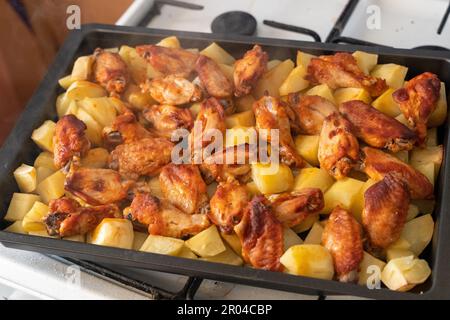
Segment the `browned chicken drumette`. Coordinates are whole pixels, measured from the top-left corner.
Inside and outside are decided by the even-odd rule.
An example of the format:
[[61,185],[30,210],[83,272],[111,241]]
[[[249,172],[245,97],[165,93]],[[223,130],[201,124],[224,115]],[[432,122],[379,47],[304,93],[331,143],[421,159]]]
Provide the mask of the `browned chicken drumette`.
[[362,215],[362,222],[371,245],[376,249],[384,249],[399,239],[401,232],[406,221],[410,199],[410,195],[407,186],[400,175],[395,172],[384,175],[384,178],[367,189],[364,195],[364,207]]
[[166,76],[171,75],[187,78],[193,73],[198,56],[199,55],[186,50],[178,48],[170,48],[154,45],[143,45],[136,48],[137,53],[149,62],[155,70]]
[[210,58],[203,55],[200,55],[196,63],[196,71],[199,77],[202,84],[205,88],[207,93],[211,96],[218,98],[227,98],[233,96],[233,85],[229,79],[225,75],[218,64]]
[[373,107],[358,100],[354,100],[343,103],[339,106],[339,110],[343,116],[353,124],[353,130],[356,136],[361,139],[369,145],[378,148],[385,148],[393,152],[397,152],[403,150],[411,150],[417,138],[416,134],[405,125],[379,111]]
[[[301,156],[297,153],[291,133],[290,128],[290,121],[284,105],[276,98],[269,96],[265,96],[253,103],[253,109],[256,120],[256,127],[261,137],[267,139],[267,142],[271,143],[271,147],[274,148],[279,147],[279,151],[282,162],[290,166],[300,168],[304,166],[305,162]],[[278,130],[279,146],[275,145],[273,139],[271,132],[272,129]]]
[[210,223],[206,214],[190,214],[183,212],[166,201],[158,198],[147,193],[139,193],[134,198],[131,204],[130,211],[127,215],[126,218],[140,223],[147,226],[149,234],[178,238],[184,238],[195,235],[209,227]]
[[219,184],[214,195],[213,196],[210,201],[210,211],[208,212],[208,216],[213,223],[219,227],[222,232],[229,234],[233,231],[234,226],[239,223],[243,215],[243,211],[247,205],[249,200],[249,195],[246,186],[241,185],[236,181],[229,181],[224,183]]
[[193,116],[189,109],[185,108],[181,108],[169,105],[152,105],[144,109],[142,113],[145,119],[150,123],[156,134],[157,134],[168,139],[171,139],[173,133],[178,129],[185,129],[189,131],[192,129],[194,122]]
[[242,253],[244,260],[256,268],[274,271],[281,271],[282,267],[280,260],[284,250],[283,237],[283,227],[272,211],[267,199],[263,196],[257,196],[250,201],[244,211],[241,221],[234,229],[240,240],[242,247]]
[[73,199],[67,198],[59,198],[61,199],[51,200],[49,206],[49,214],[44,219],[48,234],[52,236],[67,237],[77,235],[82,235],[94,230],[97,225],[105,218],[117,218],[121,216],[119,208],[115,204],[110,204],[91,207],[81,207],[78,202]]
[[331,175],[337,179],[341,179],[345,177],[356,164],[359,159],[359,144],[357,139],[353,134],[353,129],[350,122],[337,113],[333,113],[325,118],[321,132],[319,141],[318,158],[321,167],[328,171]]
[[344,282],[353,282],[357,281],[358,277],[359,266],[363,258],[362,230],[360,225],[349,212],[337,206],[331,213],[323,231],[322,239],[322,243],[330,252],[333,258],[335,270],[339,281]]
[[425,72],[409,80],[405,87],[397,90],[392,94],[393,98],[399,105],[401,111],[413,128],[414,126],[419,138],[419,144],[424,144],[427,131],[427,123],[429,118],[435,109],[440,93],[440,79],[434,74],[429,72]]
[[130,76],[128,70],[128,68],[126,64],[118,53],[109,52],[98,48],[94,53],[95,63],[94,61],[93,69],[95,81],[101,85],[109,92],[111,96],[118,96],[124,92],[130,80]]
[[267,69],[268,58],[268,54],[262,50],[260,46],[255,45],[252,49],[246,52],[242,59],[237,60],[235,63],[235,67],[233,76],[234,78],[235,91],[234,93],[236,97],[240,97],[249,94],[256,85],[258,81]]
[[299,224],[311,215],[318,214],[323,209],[324,205],[323,192],[317,188],[306,188],[301,190],[290,192],[292,193],[275,194],[268,197],[275,215],[278,220],[286,227],[293,227]]
[[56,124],[54,140],[54,163],[57,168],[62,168],[75,156],[80,157],[84,156],[90,148],[91,145],[85,134],[87,128],[85,124],[73,115],[65,115]]
[[323,56],[311,59],[307,69],[308,74],[306,78],[313,84],[327,84],[331,89],[335,89],[348,87],[357,88],[363,88],[367,90],[371,96],[380,96],[388,87],[385,80],[366,75],[360,70],[354,57],[349,53],[340,52],[333,55]]
[[206,185],[202,178],[199,170],[196,165],[188,164],[178,164],[170,163],[163,168],[159,176],[160,186],[165,199],[173,205],[187,214],[206,213],[209,209],[209,201],[207,193]]
[[409,165],[403,162],[397,158],[380,150],[369,147],[364,147],[362,150],[364,154],[364,159],[363,168],[365,172],[371,179],[380,180],[384,178],[389,172],[394,172],[400,176],[409,188],[412,199],[428,199],[433,198],[433,185],[426,176]]

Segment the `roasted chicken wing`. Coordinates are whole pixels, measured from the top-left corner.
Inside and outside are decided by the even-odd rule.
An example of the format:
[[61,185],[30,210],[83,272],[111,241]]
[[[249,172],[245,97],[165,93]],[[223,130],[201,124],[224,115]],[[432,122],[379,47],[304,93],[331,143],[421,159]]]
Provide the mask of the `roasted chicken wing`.
[[140,193],[135,196],[131,204],[130,213],[127,213],[126,218],[148,226],[148,232],[153,235],[158,235],[177,238],[186,238],[197,234],[210,226],[210,222],[206,214],[187,214],[178,209],[166,201],[145,193]]
[[428,199],[433,198],[433,185],[426,176],[412,167],[393,156],[374,148],[363,147],[364,159],[363,167],[366,174],[371,178],[375,180],[382,180],[388,173],[393,172],[397,173],[402,178],[409,188],[412,199]]
[[282,224],[288,227],[292,227],[298,225],[308,217],[318,213],[323,209],[324,205],[323,192],[317,188],[306,188],[301,190],[287,193],[272,195],[268,197],[276,217]]
[[266,139],[270,143],[272,148],[278,147],[274,143],[271,131],[273,129],[278,130],[279,146],[279,151],[282,162],[290,166],[300,168],[304,166],[305,162],[301,156],[297,153],[291,133],[290,128],[290,121],[284,105],[276,98],[269,96],[264,96],[253,104],[253,109],[256,120],[256,126],[261,138]]
[[210,201],[210,211],[208,212],[208,216],[213,223],[219,227],[222,232],[229,234],[233,231],[234,226],[240,222],[243,212],[249,201],[249,195],[246,186],[239,184],[239,182],[231,180],[227,182],[219,184],[214,195],[213,196]]
[[329,251],[333,257],[334,265],[338,280],[342,282],[353,282],[357,281],[358,277],[359,266],[363,258],[362,230],[360,225],[349,212],[337,206],[331,213],[325,226],[322,238],[322,243]]
[[199,55],[186,50],[177,48],[169,48],[153,45],[136,46],[137,53],[148,61],[152,66],[156,70],[164,75],[172,75],[187,78],[193,73],[198,56]]
[[242,59],[237,60],[235,63],[234,73],[233,75],[234,79],[235,91],[234,93],[236,97],[240,97],[249,94],[256,85],[258,81],[267,69],[268,54],[262,50],[260,46],[255,45],[252,49],[246,52]]
[[124,143],[128,143],[142,139],[147,138],[152,138],[155,136],[150,132],[139,123],[133,113],[130,112],[117,116],[114,122],[111,127],[105,127],[103,131],[103,137],[105,145],[108,149],[112,150],[117,146]]
[[171,139],[173,133],[178,129],[185,129],[190,131],[193,127],[194,121],[192,114],[189,109],[185,108],[181,108],[169,105],[154,105],[148,107],[144,109],[142,113],[145,119],[150,123],[152,127],[158,135],[166,138]]
[[85,124],[73,115],[65,115],[56,124],[54,140],[54,163],[57,168],[62,168],[75,156],[80,157],[84,156],[89,149],[91,145],[85,134],[87,128]]
[[319,141],[318,158],[321,167],[328,171],[331,175],[337,179],[341,179],[347,176],[351,169],[356,165],[359,158],[359,144],[357,139],[353,134],[353,129],[350,122],[337,113],[333,113],[325,118],[321,132]]
[[412,149],[417,138],[415,133],[405,125],[379,111],[373,107],[358,100],[354,100],[343,103],[339,106],[339,110],[344,117],[352,123],[355,135],[371,146],[378,148],[385,148],[393,152]]
[[379,181],[367,189],[364,195],[364,207],[362,215],[362,222],[367,234],[370,243],[373,248],[384,249],[399,239],[401,232],[406,221],[410,199],[410,195],[407,186],[400,175],[394,171],[386,175]]
[[267,199],[263,196],[259,196],[253,198],[248,204],[244,211],[241,221],[234,229],[241,242],[243,258],[255,268],[264,269],[274,271],[281,271],[282,267],[280,261],[284,249],[283,236],[283,227],[272,211]]
[[118,53],[109,52],[98,48],[95,50],[94,55],[95,61],[93,67],[94,77],[96,81],[101,85],[113,96],[119,96],[125,89],[130,80],[129,72],[126,64]]
[[218,98],[226,98],[232,96],[233,92],[233,86],[229,79],[225,75],[219,66],[215,61],[210,58],[203,55],[200,55],[196,63],[196,72],[197,72],[202,84],[209,95]]
[[49,235],[54,236],[65,237],[77,235],[82,235],[94,230],[97,225],[105,218],[117,218],[121,216],[119,209],[116,205],[112,204],[103,205],[91,207],[81,207],[77,201],[69,198],[61,198],[50,201],[50,212],[44,219],[44,225],[45,223]]
[[427,131],[427,122],[430,116],[436,108],[436,104],[439,98],[440,92],[440,79],[434,74],[429,72],[425,72],[409,80],[405,87],[397,90],[392,94],[393,98],[399,105],[400,109],[411,126],[415,128],[419,138],[419,145],[424,143]]
[[149,80],[145,83],[141,85],[141,91],[150,93],[150,94],[154,100],[161,104],[172,105],[181,105],[193,102],[200,101],[202,96],[202,92],[199,86],[184,78],[172,75],[170,75],[163,78]]
[[307,69],[308,74],[306,78],[313,84],[326,84],[332,89],[351,87],[354,88],[363,88],[367,90],[371,96],[380,96],[388,87],[385,80],[366,75],[360,70],[354,57],[349,53],[340,52],[333,55],[323,56],[311,59]]

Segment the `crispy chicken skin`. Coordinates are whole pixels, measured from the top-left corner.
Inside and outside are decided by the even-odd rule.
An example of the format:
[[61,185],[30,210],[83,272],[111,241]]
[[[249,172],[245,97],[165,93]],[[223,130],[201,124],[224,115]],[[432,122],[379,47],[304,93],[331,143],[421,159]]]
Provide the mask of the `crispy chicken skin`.
[[57,168],[63,168],[74,156],[81,157],[87,153],[91,145],[85,134],[87,128],[85,124],[73,115],[65,115],[56,124],[54,140],[54,163]]
[[82,234],[82,235],[94,230],[97,225],[105,218],[115,218],[120,217],[120,213],[119,209],[116,205],[112,204],[103,205],[91,207],[81,207],[78,202],[73,199],[67,198],[59,198],[61,199],[51,200],[49,207],[49,214],[44,219],[44,225],[45,223],[49,235],[54,236],[65,237]]
[[183,212],[164,200],[162,200],[147,193],[139,193],[134,198],[131,204],[131,209],[126,218],[148,226],[148,230],[149,234],[178,238],[184,238],[195,235],[209,227],[210,223],[206,214],[188,214]]
[[162,168],[171,161],[171,154],[174,144],[165,138],[154,137],[156,138],[146,138],[117,146],[111,153],[109,163],[110,168],[114,170],[118,170],[120,174],[128,178],[135,180],[140,176],[150,176],[159,173]]
[[369,240],[372,247],[382,249],[386,248],[400,238],[401,232],[406,221],[410,199],[410,195],[407,186],[402,179],[396,172],[385,175],[384,178],[367,189],[364,195],[365,200],[362,216],[362,222],[367,234]]
[[183,49],[177,48],[170,48],[154,45],[143,45],[136,48],[137,53],[148,61],[152,66],[156,70],[164,75],[174,75],[186,78],[190,76],[194,71],[198,55]]
[[233,77],[234,78],[235,92],[234,93],[236,97],[240,97],[249,94],[251,90],[255,87],[258,81],[267,69],[268,58],[268,54],[262,50],[259,45],[255,45],[252,49],[246,52],[242,59],[237,60],[234,65],[235,67]]
[[[270,144],[273,139],[270,130],[275,129],[279,130],[279,151],[282,162],[289,166],[300,168],[304,166],[305,162],[301,156],[297,153],[291,133],[290,128],[290,122],[286,108],[278,99],[270,96],[265,96],[253,103],[253,109],[256,120],[256,127],[259,133],[263,132],[267,130],[265,137]],[[276,145],[271,145],[272,149]]]
[[123,180],[118,172],[110,169],[87,168],[72,166],[66,178],[65,187],[66,190],[91,205],[95,205],[110,204],[118,202],[126,198],[128,190],[132,182]]
[[130,112],[117,116],[114,122],[111,127],[104,128],[103,133],[103,137],[104,143],[107,148],[111,150],[115,148],[116,146],[124,143],[128,143],[147,138],[152,138],[155,136],[150,132],[139,123],[133,113]]
[[393,172],[397,173],[403,180],[409,188],[412,199],[429,199],[433,198],[433,186],[426,176],[409,165],[403,162],[397,158],[380,150],[368,147],[364,147],[362,150],[364,154],[363,168],[365,172],[371,179],[378,180],[383,179],[388,173]]
[[251,264],[253,267],[273,271],[281,271],[282,267],[280,261],[284,249],[283,238],[283,227],[272,211],[267,199],[263,196],[256,196],[247,205],[244,211],[241,221],[234,229],[241,242],[242,248],[242,255],[245,261]]
[[219,66],[215,61],[210,58],[203,55],[200,55],[196,63],[196,71],[200,79],[202,84],[206,90],[209,95],[218,98],[225,98],[229,97],[233,95],[233,86],[229,79],[225,75]]
[[300,97],[296,92],[288,96],[288,100],[292,110],[294,111],[295,117],[293,121],[298,129],[296,131],[301,134],[312,135],[319,135],[325,118],[331,114],[338,111],[335,105],[328,100],[320,96],[314,95],[308,95]]
[[355,282],[358,278],[359,265],[363,258],[362,230],[360,225],[349,212],[337,206],[331,213],[323,231],[322,239],[322,243],[329,251],[333,257],[334,265],[338,280],[342,282]]
[[94,61],[93,69],[95,81],[101,85],[109,92],[111,96],[119,96],[125,89],[130,80],[128,69],[126,64],[118,53],[109,52],[98,48],[94,53],[95,63]]
[[337,113],[333,113],[325,118],[319,140],[318,155],[318,159],[320,163],[320,167],[328,171],[335,179],[343,179],[357,163],[359,159],[359,144],[357,139],[353,134],[353,129],[351,123]]
[[190,131],[193,127],[194,121],[192,114],[189,109],[185,108],[181,108],[169,105],[152,105],[144,109],[142,113],[145,119],[149,122],[156,133],[162,137],[169,139],[171,139],[173,133],[178,129],[186,129]]
[[312,58],[308,66],[307,71],[308,74],[306,78],[308,80],[313,84],[327,84],[331,89],[346,88],[344,87],[362,88],[366,89],[372,97],[381,95],[388,87],[385,80],[366,75],[360,70],[354,57],[349,53],[340,52],[334,55],[322,56],[316,58]]
[[298,225],[309,216],[319,213],[324,207],[324,203],[323,194],[321,190],[317,188],[307,188],[293,192],[273,195],[268,197],[276,217],[285,227],[292,227]]
[[352,123],[354,132],[357,137],[361,139],[369,145],[378,148],[385,148],[393,152],[397,152],[403,150],[411,150],[416,140],[416,135],[413,131],[403,124],[379,111],[373,107],[358,100],[354,100],[343,103],[339,106],[339,110],[344,117]]
[[236,180],[231,180],[227,182],[219,184],[214,195],[213,196],[210,201],[210,211],[208,212],[208,216],[211,221],[220,228],[221,231],[228,234],[232,233],[234,226],[240,222],[244,210],[250,200],[246,186],[240,184]]
[[159,103],[169,105],[181,105],[193,102],[200,101],[202,97],[202,93],[201,88],[192,82],[184,78],[174,75],[170,75],[163,78],[159,78],[151,80],[148,80],[140,86],[142,91],[150,93],[151,97]]
[[187,214],[206,213],[209,209],[209,201],[205,182],[204,182],[197,166],[189,164],[180,164],[178,165],[171,163],[163,168],[159,176],[160,186],[165,199],[173,205]]
[[425,72],[409,80],[405,87],[397,90],[392,94],[393,98],[399,105],[400,110],[411,125],[415,128],[419,138],[419,144],[424,144],[427,131],[427,122],[430,116],[436,108],[436,104],[439,98],[441,85],[438,77],[434,74],[429,72]]

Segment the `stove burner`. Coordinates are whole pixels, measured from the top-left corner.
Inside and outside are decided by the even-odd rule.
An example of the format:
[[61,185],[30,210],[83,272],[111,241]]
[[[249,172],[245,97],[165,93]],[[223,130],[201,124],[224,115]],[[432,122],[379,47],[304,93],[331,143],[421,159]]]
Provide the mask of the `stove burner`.
[[242,11],[229,11],[231,12],[226,12],[216,17],[213,21],[211,25],[211,29],[213,33],[228,34],[249,35],[253,35],[256,30],[257,22],[255,18],[250,14]]

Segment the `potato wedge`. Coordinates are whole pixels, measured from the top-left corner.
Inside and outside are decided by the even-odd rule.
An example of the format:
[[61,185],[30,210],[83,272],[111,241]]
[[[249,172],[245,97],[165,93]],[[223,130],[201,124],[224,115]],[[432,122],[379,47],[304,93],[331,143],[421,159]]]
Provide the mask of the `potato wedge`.
[[19,221],[23,220],[23,218],[33,206],[35,202],[40,201],[40,197],[38,195],[21,193],[14,193],[11,200],[6,214],[4,218],[7,221]]
[[272,60],[268,61],[267,65],[267,69],[268,71],[275,67],[279,65],[282,61],[277,59]]
[[291,247],[295,245],[303,244],[303,240],[299,237],[297,233],[294,232],[291,228],[285,227],[284,226],[283,231],[284,251],[286,251]]
[[57,97],[56,104],[56,109],[58,116],[58,118],[60,118],[67,114],[68,114],[69,108],[73,109],[75,108],[71,105],[74,103],[76,103],[75,101],[68,98],[66,93],[62,93]]
[[[363,255],[363,259],[360,264],[360,270],[358,276],[358,284],[365,286],[374,285],[376,280],[376,282],[381,281],[381,274],[386,264],[385,262],[376,258],[368,253],[364,251]],[[368,279],[370,282],[369,284]]]
[[389,289],[403,292],[412,289],[415,285],[423,283],[431,274],[431,270],[425,260],[415,258],[412,256],[408,256],[390,260],[383,270],[381,278],[383,282]]
[[64,89],[68,89],[68,87],[77,79],[73,79],[71,75],[68,75],[64,77],[59,79],[58,82],[59,85]]
[[109,102],[109,98],[103,97],[98,98],[86,98],[78,102],[79,106],[85,110],[102,128],[111,126],[117,116],[115,107]]
[[22,234],[27,234],[27,232],[23,229],[22,222],[23,221],[19,220],[17,221],[16,221],[9,226],[7,228],[3,229],[3,231]]
[[324,229],[324,228],[320,222],[315,222],[312,227],[304,241],[305,244],[321,244],[322,242],[322,236]]
[[293,227],[292,228],[293,231],[298,234],[306,231],[312,228],[315,223],[318,222],[319,218],[319,215],[317,214],[313,214],[315,215],[310,215],[305,218],[301,223]]
[[301,172],[295,177],[294,186],[293,190],[300,190],[304,188],[317,188],[321,189],[324,194],[334,183],[334,179],[330,176],[326,170],[318,168],[304,168],[299,171]]
[[30,210],[26,214],[23,218],[22,225],[23,229],[27,232],[37,231],[41,231],[46,230],[43,220],[45,216],[49,213],[49,207],[42,202],[36,201]]
[[21,192],[25,193],[29,193],[34,191],[36,189],[37,183],[37,175],[36,170],[34,167],[24,164],[23,164],[15,170],[13,174]]
[[130,84],[127,88],[123,95],[123,99],[127,102],[134,108],[139,110],[143,110],[146,107],[153,104],[156,104],[156,102],[151,96],[151,95],[145,92],[142,92],[140,88],[136,85],[132,84]]
[[423,148],[414,148],[410,153],[410,164],[417,169],[420,165],[434,164],[434,174],[435,172],[434,178],[429,181],[434,181],[438,174],[443,160],[444,153],[444,149],[442,145]]
[[335,104],[336,103],[334,98],[332,90],[325,84],[321,84],[321,85],[314,86],[313,88],[309,89],[306,93],[306,95],[317,95],[322,97],[330,101]]
[[395,249],[389,248],[386,251],[386,257],[387,261],[388,261],[399,258],[411,256],[415,256],[413,252],[407,249],[399,249],[393,248]]
[[368,75],[377,64],[378,60],[378,56],[377,54],[373,54],[361,51],[356,51],[352,54],[356,61],[358,66],[364,73]]
[[45,151],[43,152],[41,152],[35,160],[33,166],[36,168],[41,167],[45,167],[55,171],[57,170],[56,166],[54,164],[53,154],[49,152]]
[[297,152],[311,165],[317,167],[319,166],[318,154],[319,140],[319,135],[297,135],[294,140]]
[[36,170],[36,182],[38,186],[43,180],[44,180],[51,175],[57,171],[50,169],[46,167],[37,167]]
[[198,259],[197,255],[196,255],[185,245],[184,245],[180,252],[179,252],[177,256],[180,257],[191,259]]
[[253,94],[254,98],[259,99],[264,95],[267,90],[270,96],[279,97],[279,90],[282,84],[294,68],[294,63],[291,59],[287,59],[269,71],[265,73],[259,81],[254,90]]
[[408,68],[400,65],[389,63],[391,64],[380,64],[375,66],[371,72],[371,76],[379,78],[384,79],[389,87],[393,89],[398,89],[402,87],[404,83]]
[[170,48],[181,48],[180,42],[176,36],[169,36],[171,37],[167,37],[158,42],[156,45],[165,47]]
[[435,178],[437,175],[435,167],[436,166],[432,163],[427,163],[425,164],[421,164],[414,166],[415,169],[420,172],[424,175],[426,176],[433,186],[434,186],[435,180]]
[[235,61],[236,61],[234,57],[216,43],[214,41],[213,43],[201,51],[200,50],[200,54],[204,55],[210,58],[219,64],[233,65]]
[[351,211],[358,222],[362,222],[361,217],[364,206],[364,195],[366,190],[371,186],[377,182],[377,181],[370,179],[366,180],[363,185],[359,191],[351,209]]
[[426,214],[413,219],[405,224],[401,234],[401,238],[407,241],[410,245],[409,249],[418,257],[428,245],[433,237],[434,226],[434,222],[430,214]]
[[219,64],[219,66],[225,76],[233,83],[234,79],[234,67],[233,65]]
[[53,138],[55,134],[56,123],[50,120],[47,120],[38,128],[34,130],[31,137],[32,139],[42,150],[51,152],[52,154],[54,145],[53,144]]
[[86,132],[86,135],[89,140],[93,145],[93,146],[97,146],[101,145],[102,141],[102,132],[103,128],[102,127],[85,109],[81,108],[80,107],[77,111],[76,116],[78,119],[84,122],[87,128],[85,132]]
[[56,171],[56,172],[39,183],[36,190],[40,197],[43,203],[48,204],[50,200],[57,199],[61,197],[65,194],[64,186],[65,180],[65,175],[60,171]]
[[203,257],[199,259],[202,260],[211,262],[227,264],[232,265],[239,266],[243,265],[243,261],[241,257],[234,252],[230,247],[226,245],[226,250],[214,256],[208,257]]
[[252,110],[244,111],[245,112],[236,113],[226,117],[225,120],[226,127],[229,129],[235,127],[253,127],[255,124],[255,118],[254,114]]
[[221,233],[221,236],[225,241],[233,250],[234,252],[240,256],[242,255],[242,246],[240,240],[236,234],[235,233],[229,234]]
[[226,248],[215,225],[213,225],[205,230],[199,233],[185,242],[186,246],[193,251],[193,252],[201,257],[213,257],[226,250]]
[[141,251],[175,256],[178,255],[184,246],[184,241],[179,239],[174,238],[155,235],[149,235],[146,240],[142,246],[139,250]]
[[289,93],[293,93],[301,91],[309,87],[309,81],[304,78],[307,74],[306,69],[302,66],[297,66],[291,71],[285,80],[284,80],[279,89],[279,96],[285,96],[289,94]]
[[296,61],[296,65],[299,66],[301,66],[307,70],[307,68],[311,59],[317,56],[300,51],[297,51]]
[[225,142],[225,147],[228,147],[248,143],[250,144],[257,143],[257,132],[255,128],[253,127],[248,127],[236,126],[226,131]]
[[85,80],[89,79],[92,72],[92,68],[94,61],[94,59],[92,55],[88,55],[90,56],[82,56],[78,58],[77,59],[74,64],[71,75],[71,81]]
[[256,185],[259,191],[263,194],[270,194],[283,192],[292,189],[294,182],[294,178],[291,170],[287,165],[283,164],[268,164],[256,163],[252,165],[252,178]]
[[89,150],[85,156],[81,159],[81,164],[83,167],[94,168],[106,168],[108,164],[109,158],[109,151],[103,148],[94,148]]
[[391,88],[390,88],[385,91],[385,92],[372,102],[372,106],[381,112],[382,112],[387,115],[394,118],[400,115],[402,113],[401,112],[397,103],[393,100],[392,95],[392,94],[395,90]]
[[371,96],[370,95],[365,89],[361,88],[341,88],[334,91],[334,99],[336,104],[339,105],[345,102],[353,100],[360,100],[366,103],[366,104],[370,104],[372,100]]
[[364,184],[364,182],[351,178],[347,177],[338,181],[337,181],[325,192],[324,196],[325,206],[322,213],[329,213],[338,205],[347,210],[353,211],[352,210],[356,201],[358,201],[358,196],[360,193],[360,191]]
[[85,98],[89,98],[104,97],[108,95],[104,88],[99,85],[95,83],[83,80],[75,81],[75,82],[71,84],[66,93],[68,98],[72,100],[77,100],[75,101],[81,100]]
[[437,127],[441,125],[446,121],[447,117],[447,101],[445,85],[442,81],[441,83],[440,96],[435,109],[433,113],[431,115],[428,121],[428,127]]
[[131,77],[135,83],[139,84],[144,82],[148,79],[151,79],[160,76],[160,73],[155,70],[149,63],[136,52],[136,49],[128,46],[121,46],[120,51],[119,49],[119,54],[125,62],[127,64]]
[[105,218],[95,229],[92,233],[90,239],[90,243],[103,246],[115,247],[125,249],[132,249],[133,245],[134,235],[132,223],[128,219],[114,218]]

